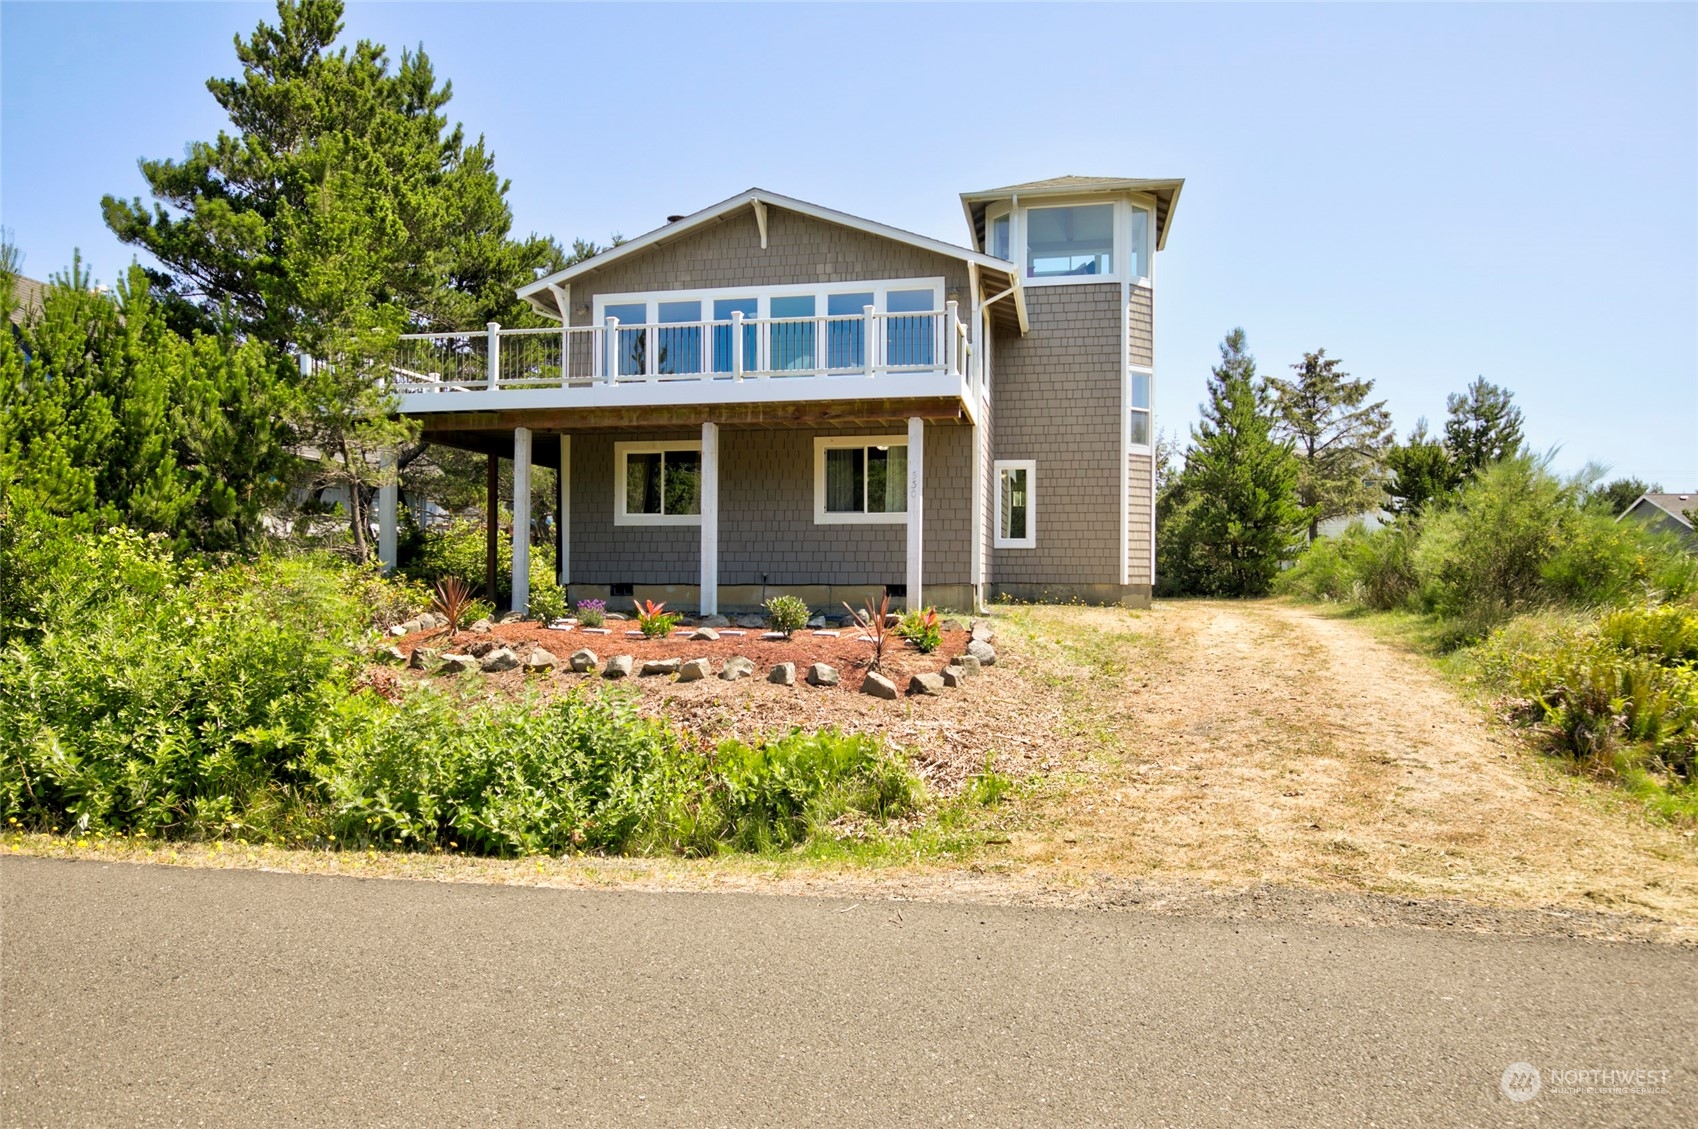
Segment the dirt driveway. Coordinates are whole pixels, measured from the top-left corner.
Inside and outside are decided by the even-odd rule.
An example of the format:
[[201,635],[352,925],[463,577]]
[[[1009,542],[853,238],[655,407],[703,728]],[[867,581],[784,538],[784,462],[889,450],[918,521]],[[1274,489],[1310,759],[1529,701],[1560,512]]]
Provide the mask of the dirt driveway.
[[1458,900],[1497,907],[1635,914],[1689,929],[1698,925],[1698,846],[1691,832],[1649,823],[1608,787],[1564,773],[1457,693],[1423,658],[1377,640],[1359,624],[1276,602],[1181,601],[1160,604],[1146,613],[1074,608],[1021,608],[1007,616],[1034,674],[1070,698],[1075,728],[1072,772],[1038,798],[1034,819],[1007,847],[1009,880],[1083,885],[1117,878],[1200,884],[1218,890],[1263,885]]

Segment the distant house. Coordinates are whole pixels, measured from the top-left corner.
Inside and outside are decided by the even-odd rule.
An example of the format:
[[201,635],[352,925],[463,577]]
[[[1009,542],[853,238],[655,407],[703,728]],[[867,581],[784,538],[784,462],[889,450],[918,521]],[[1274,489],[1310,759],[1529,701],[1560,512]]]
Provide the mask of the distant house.
[[14,277],[14,306],[9,312],[10,321],[16,325],[20,325],[41,312],[43,307],[43,295],[47,287],[46,283],[19,275]]
[[1655,530],[1676,534],[1694,546],[1698,546],[1698,535],[1694,528],[1693,513],[1698,510],[1698,492],[1686,493],[1645,493],[1618,517],[1618,521],[1632,518],[1645,523]]

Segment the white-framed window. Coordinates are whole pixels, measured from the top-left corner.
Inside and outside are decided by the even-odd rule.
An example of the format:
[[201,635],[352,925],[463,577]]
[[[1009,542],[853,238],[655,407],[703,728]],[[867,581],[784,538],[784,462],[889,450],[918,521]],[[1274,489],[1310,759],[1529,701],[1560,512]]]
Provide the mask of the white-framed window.
[[700,525],[700,503],[701,442],[686,440],[616,442],[614,457],[614,524],[621,526],[650,525]]
[[985,253],[1021,263],[1026,284],[1035,286],[1149,280],[1151,273],[1153,207],[1147,197],[1112,199],[1071,197],[1058,200],[1045,197],[1041,203],[991,206],[986,212]]
[[1034,460],[995,460],[997,526],[994,542],[995,548],[1034,548],[1036,544],[1035,517],[1035,482],[1036,464]]
[[885,349],[880,364],[892,367],[934,368],[943,360],[933,342],[937,314],[945,310],[945,279],[940,276],[826,284],[730,287],[680,291],[596,295],[591,312],[596,326],[617,317],[620,328],[609,350],[610,363],[621,377],[670,376],[733,372],[737,354],[731,313],[740,311],[746,318],[779,319],[762,330],[746,326],[741,352],[743,372],[860,372],[867,360],[863,311],[870,305],[885,323]]
[[1151,407],[1151,387],[1153,375],[1150,371],[1134,369],[1129,373],[1130,387],[1129,391],[1130,411],[1128,441],[1131,448],[1146,453],[1153,443]]
[[905,523],[908,469],[906,434],[881,436],[839,436],[815,438],[815,524]]

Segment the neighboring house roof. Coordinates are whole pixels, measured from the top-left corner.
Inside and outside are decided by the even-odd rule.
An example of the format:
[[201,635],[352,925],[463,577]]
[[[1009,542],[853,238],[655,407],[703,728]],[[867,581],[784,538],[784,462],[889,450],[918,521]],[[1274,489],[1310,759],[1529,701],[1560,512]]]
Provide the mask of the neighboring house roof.
[[973,264],[995,276],[1007,276],[1005,286],[1012,291],[1022,328],[1025,324],[1024,296],[1015,264],[974,250],[758,188],[753,188],[670,223],[518,289],[517,294],[545,316],[566,321],[558,304],[557,289],[574,278],[602,268],[615,261],[649,250],[742,208],[753,208],[762,230],[764,246],[765,221],[764,208],[769,205],[920,248]]
[[43,308],[43,295],[47,287],[46,283],[19,275],[13,279],[15,305],[9,313],[10,319],[14,324],[21,324],[29,318],[40,313]]
[[1639,517],[1657,519],[1661,516],[1670,517],[1688,530],[1694,530],[1694,524],[1687,511],[1698,510],[1698,492],[1686,493],[1645,493],[1618,517],[1618,521],[1639,510]]
[[984,217],[987,204],[1017,196],[1030,198],[1105,192],[1137,192],[1152,195],[1156,201],[1156,250],[1164,249],[1173,214],[1184,183],[1183,179],[1120,178],[1067,175],[963,194],[961,198],[977,246],[984,246]]

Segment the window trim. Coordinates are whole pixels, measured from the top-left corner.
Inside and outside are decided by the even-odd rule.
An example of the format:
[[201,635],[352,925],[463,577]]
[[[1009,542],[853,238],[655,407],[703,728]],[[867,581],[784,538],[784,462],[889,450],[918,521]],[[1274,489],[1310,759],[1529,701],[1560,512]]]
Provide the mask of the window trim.
[[[652,526],[700,526],[702,519],[701,514],[634,514],[627,512],[627,455],[641,454],[692,451],[700,455],[702,446],[701,440],[673,440],[618,442],[614,443],[614,525],[621,527]],[[698,508],[700,504],[700,496],[698,492]]]
[[[1002,214],[1010,217],[1010,253],[1021,279],[1021,285],[1026,288],[1059,285],[1103,284],[1127,282],[1134,286],[1153,285],[1153,262],[1155,254],[1155,199],[1142,193],[1102,195],[1043,195],[992,204],[986,208],[984,254],[990,254],[991,222]],[[1032,208],[1067,207],[1105,203],[1114,205],[1114,253],[1117,270],[1099,275],[1057,275],[1033,277],[1027,274],[1027,213]],[[1141,213],[1145,227],[1144,255],[1138,273],[1134,274],[1130,265],[1132,245],[1132,226]]]
[[832,449],[885,446],[900,446],[906,450],[909,445],[907,434],[894,435],[850,435],[814,437],[814,524],[819,525],[862,524],[906,524],[908,520],[906,483],[904,487],[904,510],[892,513],[843,513],[829,512],[825,509],[826,493],[826,451]]
[[[993,462],[993,478],[995,483],[993,548],[1024,549],[1033,549],[1037,547],[1036,530],[1036,459],[1000,459]],[[1026,474],[1027,501],[1026,506],[1027,532],[1024,538],[1008,538],[1003,535],[1001,521],[1005,470],[1024,470]]]

